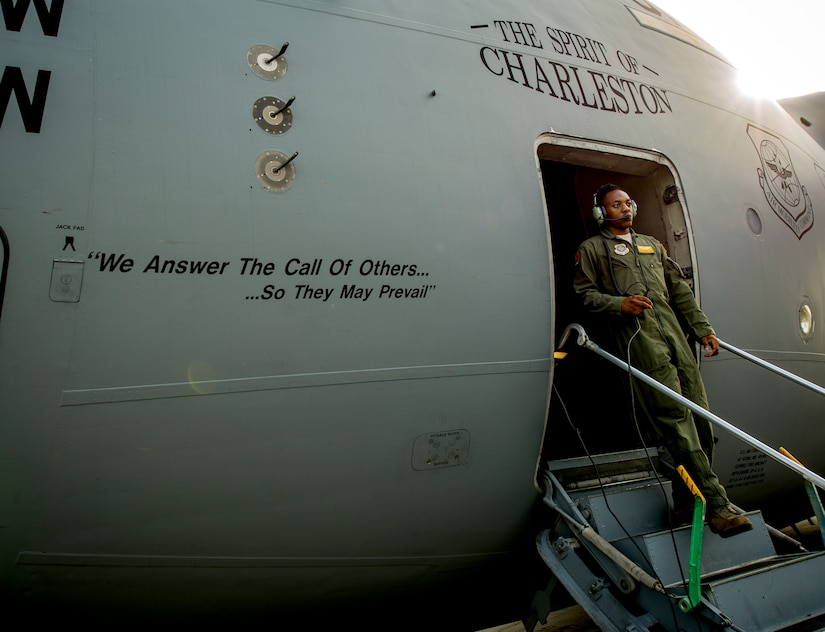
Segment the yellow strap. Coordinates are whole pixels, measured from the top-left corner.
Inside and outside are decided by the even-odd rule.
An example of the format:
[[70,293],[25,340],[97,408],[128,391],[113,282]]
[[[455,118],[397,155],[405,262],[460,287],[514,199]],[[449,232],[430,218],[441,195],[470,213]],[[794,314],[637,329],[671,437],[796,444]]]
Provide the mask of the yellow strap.
[[797,463],[797,464],[802,465],[802,463],[791,454],[783,447],[780,447],[778,451],[783,455]]
[[690,476],[687,471],[682,465],[677,467],[677,471],[687,486],[693,496],[697,496],[702,499],[703,503],[705,502],[705,498]]

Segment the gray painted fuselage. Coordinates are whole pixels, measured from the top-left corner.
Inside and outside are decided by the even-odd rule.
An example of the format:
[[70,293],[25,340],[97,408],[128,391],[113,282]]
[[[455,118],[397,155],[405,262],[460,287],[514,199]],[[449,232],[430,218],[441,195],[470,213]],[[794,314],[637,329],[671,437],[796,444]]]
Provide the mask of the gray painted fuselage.
[[[821,330],[803,336],[797,315],[803,303],[825,316],[823,220],[813,221],[825,204],[825,152],[775,104],[738,94],[730,65],[644,2],[471,2],[160,1],[122,2],[75,0],[39,12],[22,2],[3,16],[4,89],[10,91],[0,133],[2,164],[0,226],[8,238],[8,264],[0,323],[0,584],[12,600],[195,611],[237,606],[284,608],[416,587],[509,559],[533,546],[537,466],[561,419],[547,419],[554,343],[563,327],[555,288],[565,282],[552,258],[554,199],[542,171],[571,153],[582,180],[569,180],[580,206],[569,209],[578,218],[588,215],[595,180],[607,173],[644,179],[646,166],[678,184],[684,229],[670,239],[685,253],[701,303],[721,338],[821,384],[825,383],[825,345]],[[823,471],[822,404],[815,396],[761,374],[725,353],[701,364],[713,410],[771,445],[784,446],[811,469]],[[716,468],[736,501],[749,506],[778,499],[799,481],[721,435]],[[650,184],[650,209],[664,193]]]

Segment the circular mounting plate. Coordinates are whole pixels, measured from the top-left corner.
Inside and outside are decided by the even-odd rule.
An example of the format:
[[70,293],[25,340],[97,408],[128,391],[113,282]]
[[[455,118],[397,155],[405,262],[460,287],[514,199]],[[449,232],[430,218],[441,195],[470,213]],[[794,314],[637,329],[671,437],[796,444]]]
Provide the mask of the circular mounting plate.
[[286,59],[283,55],[277,57],[278,51],[270,46],[266,45],[254,45],[249,49],[247,58],[248,64],[252,71],[260,77],[269,80],[275,80],[281,78],[286,74],[288,66]]
[[292,125],[292,113],[290,108],[286,107],[284,102],[275,97],[266,96],[258,99],[253,105],[252,112],[254,120],[259,127],[266,132],[272,134],[282,134],[288,131]]
[[260,154],[256,160],[255,167],[256,176],[261,186],[270,191],[279,192],[285,191],[291,187],[295,177],[295,168],[293,162],[286,164],[290,157],[279,151],[271,150]]

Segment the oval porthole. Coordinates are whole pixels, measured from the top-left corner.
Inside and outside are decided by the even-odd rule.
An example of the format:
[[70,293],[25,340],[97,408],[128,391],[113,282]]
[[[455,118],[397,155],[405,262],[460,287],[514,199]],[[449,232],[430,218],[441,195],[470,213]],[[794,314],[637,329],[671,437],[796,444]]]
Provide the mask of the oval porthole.
[[760,216],[757,210],[749,206],[746,211],[746,220],[749,228],[755,236],[761,236],[763,229],[763,224]]
[[809,297],[804,297],[799,307],[798,314],[799,333],[803,340],[807,343],[813,336],[815,328],[815,320]]

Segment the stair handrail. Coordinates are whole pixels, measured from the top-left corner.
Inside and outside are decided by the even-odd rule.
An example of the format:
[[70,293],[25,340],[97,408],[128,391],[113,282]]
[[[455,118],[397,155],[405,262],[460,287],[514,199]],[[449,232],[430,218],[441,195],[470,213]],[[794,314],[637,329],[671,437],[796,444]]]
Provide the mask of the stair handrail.
[[557,347],[562,348],[570,337],[572,332],[577,332],[576,344],[594,352],[682,405],[738,438],[745,443],[759,450],[769,457],[795,472],[819,488],[825,491],[825,478],[810,470],[725,420],[665,386],[638,369],[601,348],[589,338],[583,327],[575,322],[566,328]]
[[729,343],[723,341],[717,337],[720,347],[725,349],[749,361],[790,380],[795,383],[811,390],[821,395],[825,396],[825,388],[807,380],[795,374],[764,360],[741,349]]

